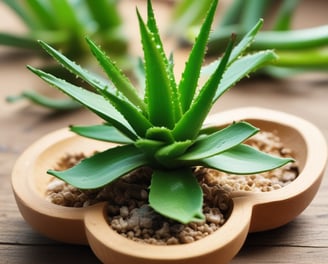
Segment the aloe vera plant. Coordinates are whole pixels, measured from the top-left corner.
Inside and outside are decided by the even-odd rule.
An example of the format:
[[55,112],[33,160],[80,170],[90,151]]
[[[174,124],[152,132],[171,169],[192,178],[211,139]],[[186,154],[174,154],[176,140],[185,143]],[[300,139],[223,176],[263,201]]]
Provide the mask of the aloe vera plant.
[[8,46],[18,48],[38,51],[39,47],[36,40],[41,39],[61,50],[67,55],[71,57],[80,58],[87,54],[87,47],[84,40],[85,35],[92,35],[100,43],[105,47],[110,49],[112,55],[125,53],[127,44],[125,35],[122,30],[122,20],[118,11],[117,0],[99,0],[95,1],[91,0],[52,0],[48,1],[36,0],[18,1],[20,0],[4,0],[3,3],[9,7],[23,23],[27,28],[27,33],[22,33],[0,32],[0,45]]
[[[58,49],[60,49],[65,55],[75,59],[86,60],[89,55],[88,46],[85,42],[85,35],[91,36],[118,61],[121,65],[126,67],[127,61],[126,55],[128,44],[127,37],[122,28],[122,19],[118,9],[118,0],[52,0],[48,1],[38,0],[29,0],[25,1],[15,0],[4,0],[3,3],[8,6],[21,21],[25,26],[28,32],[24,33],[0,32],[0,45],[12,47],[18,49],[33,51],[33,55],[41,57],[45,55],[39,49],[40,47],[37,42],[39,38]],[[81,105],[66,98],[60,100],[45,96],[33,90],[25,90],[21,94],[6,97],[8,102],[15,102],[22,99],[26,99],[35,104],[55,110],[69,110],[81,107]],[[53,69],[54,73],[59,69]]]
[[[284,77],[301,72],[312,71],[326,71],[328,63],[328,55],[327,51],[328,41],[328,25],[323,25],[309,28],[299,29],[291,29],[291,23],[296,9],[299,4],[300,0],[286,0],[279,2],[271,0],[266,1],[250,0],[246,1],[240,0],[232,0],[226,11],[219,18],[219,22],[214,29],[210,37],[208,44],[208,54],[220,54],[224,49],[225,45],[229,40],[231,32],[236,32],[239,36],[245,34],[254,24],[258,19],[267,17],[270,12],[274,19],[272,27],[260,31],[257,35],[256,40],[251,47],[253,50],[270,49],[274,49],[279,58],[275,63],[262,69],[262,72],[273,77]],[[209,6],[211,1],[183,0],[178,2],[175,8],[172,24],[172,31],[177,35],[184,38],[184,42],[192,42],[201,22],[199,18],[201,13]]]
[[198,81],[212,22],[218,1],[214,0],[207,14],[197,39],[192,49],[180,81],[176,81],[173,70],[173,57],[166,56],[156,23],[151,1],[148,0],[148,18],[146,23],[137,11],[144,56],[145,91],[138,91],[127,77],[117,68],[113,62],[91,39],[87,38],[87,42],[92,52],[110,79],[110,83],[97,78],[42,41],[39,42],[49,54],[70,71],[93,86],[97,92],[92,92],[76,86],[41,70],[28,66],[30,70],[47,82],[70,96],[105,120],[103,124],[84,127],[72,125],[71,130],[80,135],[100,140],[118,143],[117,147],[111,148],[87,158],[72,168],[62,171],[51,170],[47,172],[81,189],[98,188],[107,185],[131,171],[147,165],[153,169],[149,195],[149,204],[158,213],[183,223],[203,220],[202,206],[203,202],[202,191],[192,171],[193,166],[203,166],[237,174],[249,174],[273,169],[292,161],[292,159],[276,157],[261,152],[244,144],[244,140],[258,132],[257,128],[246,122],[235,122],[222,129],[204,127],[204,121],[212,106],[222,94],[241,78],[262,65],[276,59],[273,51],[264,51],[243,55],[245,49],[252,41],[261,25],[261,21],[234,47],[234,35],[221,59],[217,59],[217,67],[202,87],[198,87]]

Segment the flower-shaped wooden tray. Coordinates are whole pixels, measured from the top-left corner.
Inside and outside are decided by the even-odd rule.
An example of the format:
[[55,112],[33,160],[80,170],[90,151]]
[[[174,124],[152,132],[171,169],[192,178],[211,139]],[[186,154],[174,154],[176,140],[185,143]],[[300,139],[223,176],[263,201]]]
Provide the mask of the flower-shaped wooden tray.
[[42,234],[50,238],[68,243],[89,244],[99,259],[105,263],[119,263],[123,264],[140,263],[186,263],[190,264],[203,263],[227,263],[236,255],[243,244],[248,233],[276,228],[289,222],[302,212],[310,203],[318,190],[327,160],[327,147],[325,139],[319,130],[310,123],[300,118],[284,113],[261,108],[241,108],[213,115],[208,118],[207,122],[212,125],[220,126],[239,120],[245,120],[263,130],[270,131],[275,129],[286,146],[292,149],[300,166],[300,173],[296,180],[283,188],[266,193],[244,192],[237,192],[233,194],[233,210],[227,222],[217,231],[203,239],[189,244],[166,246],[158,246],[139,243],[126,239],[112,230],[106,221],[105,212],[105,202],[85,208],[70,208],[56,205],[49,202],[45,199],[45,191],[51,177],[45,173],[49,168],[53,168],[58,160],[67,153],[81,153],[90,154],[96,150],[102,150],[112,146],[109,144],[80,137],[64,129],[52,133],[39,140],[27,149],[19,158],[14,168],[12,176],[12,185],[19,210],[26,221],[35,229]]

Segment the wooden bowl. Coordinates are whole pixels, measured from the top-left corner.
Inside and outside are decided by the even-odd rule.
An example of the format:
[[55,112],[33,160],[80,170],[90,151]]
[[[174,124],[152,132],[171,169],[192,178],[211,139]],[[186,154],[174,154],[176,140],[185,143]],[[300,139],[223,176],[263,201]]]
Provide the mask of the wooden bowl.
[[58,160],[67,153],[82,153],[89,154],[97,150],[103,150],[115,145],[80,137],[64,129],[52,133],[39,140],[28,148],[16,162],[12,175],[12,186],[19,209],[25,220],[35,229],[45,236],[62,242],[80,244],[89,244],[96,255],[104,263],[136,264],[179,263],[193,264],[200,263],[228,263],[238,252],[242,246],[249,232],[256,232],[275,228],[285,224],[292,220],[308,206],[314,197],[319,187],[327,163],[327,147],[325,139],[321,133],[315,126],[301,118],[288,114],[272,110],[260,108],[239,108],[210,116],[207,120],[208,124],[218,126],[228,124],[234,121],[245,120],[265,131],[276,130],[285,146],[292,149],[300,167],[300,174],[292,183],[280,189],[264,193],[246,192],[233,192],[233,207],[231,215],[227,221],[219,230],[204,238],[190,244],[163,246],[144,244],[132,241],[121,236],[111,229],[105,217],[105,210],[106,202],[84,208],[71,208],[55,205],[45,199],[46,188],[51,177],[45,173],[49,168],[53,168]]

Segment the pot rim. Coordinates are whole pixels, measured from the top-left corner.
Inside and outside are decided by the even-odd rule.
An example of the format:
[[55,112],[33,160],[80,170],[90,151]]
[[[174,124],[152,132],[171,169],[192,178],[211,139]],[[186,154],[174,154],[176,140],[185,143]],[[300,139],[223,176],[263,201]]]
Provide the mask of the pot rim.
[[[234,192],[233,197],[247,196],[249,199],[253,199],[255,204],[281,200],[295,196],[309,188],[309,185],[315,184],[318,179],[312,175],[321,175],[322,177],[327,161],[328,153],[326,140],[320,130],[310,122],[304,119],[294,115],[279,111],[265,108],[255,107],[245,107],[225,111],[221,113],[217,113],[209,116],[206,123],[207,127],[216,123],[227,123],[232,121],[249,120],[253,120],[258,119],[278,123],[295,130],[300,134],[304,141],[307,153],[306,161],[297,178],[293,182],[282,188],[268,192],[260,193],[254,193],[245,191],[239,192]],[[312,165],[316,163],[316,167]]]
[[[209,116],[206,122],[207,125],[227,124],[236,121],[248,119],[254,120],[258,119],[281,124],[298,132],[304,141],[307,155],[305,164],[297,179],[288,185],[280,189],[265,193],[235,192],[233,199],[234,208],[229,218],[221,228],[209,236],[189,244],[180,245],[162,246],[137,243],[121,236],[111,229],[104,217],[104,202],[85,208],[70,208],[53,204],[43,199],[29,174],[27,178],[22,176],[34,171],[33,165],[38,161],[38,155],[42,154],[58,142],[65,145],[65,141],[78,139],[83,141],[85,145],[92,146],[93,151],[105,149],[116,144],[107,143],[80,137],[64,128],[48,134],[31,145],[19,158],[14,167],[12,177],[12,187],[21,212],[25,218],[26,210],[30,210],[47,217],[62,220],[68,219],[81,222],[86,228],[86,235],[89,241],[84,241],[85,237],[72,243],[89,243],[96,255],[103,259],[102,254],[113,254],[119,258],[130,254],[144,260],[157,256],[158,260],[162,259],[185,258],[184,248],[188,249],[187,258],[197,258],[204,254],[222,251],[221,255],[231,259],[240,249],[249,231],[265,230],[266,226],[257,228],[253,223],[256,207],[267,204],[274,204],[306,195],[307,200],[297,212],[302,211],[313,197],[319,186],[327,160],[327,145],[325,139],[319,130],[311,123],[303,119],[290,114],[269,109],[254,107],[248,107],[229,110]],[[96,246],[100,244],[105,249],[109,243],[112,247],[110,253],[99,251]],[[224,255],[228,247],[232,248],[231,255]],[[276,225],[278,226],[290,220],[290,216]],[[107,238],[98,239],[103,233],[107,234]],[[308,188],[312,189],[310,194],[306,193]],[[97,226],[103,226],[97,232]],[[128,246],[121,246],[124,241]],[[38,225],[33,218],[33,224]],[[313,163],[319,166],[314,168]],[[105,223],[107,227],[104,232]]]

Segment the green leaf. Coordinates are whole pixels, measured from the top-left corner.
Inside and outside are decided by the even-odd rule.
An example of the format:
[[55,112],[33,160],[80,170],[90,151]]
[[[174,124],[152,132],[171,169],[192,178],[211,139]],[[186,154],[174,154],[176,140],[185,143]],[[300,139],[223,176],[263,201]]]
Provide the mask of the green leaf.
[[0,45],[13,46],[11,47],[31,49],[37,50],[38,48],[37,42],[32,38],[28,36],[20,36],[8,33],[6,33],[2,32],[1,34],[0,32]]
[[291,23],[293,18],[293,14],[295,11],[300,1],[298,0],[284,0],[282,2],[275,19],[273,30],[281,31],[286,30],[290,30],[291,28]]
[[221,61],[213,75],[211,75],[209,79],[205,84],[189,110],[188,110],[178,122],[175,127],[173,131],[174,138],[178,141],[184,141],[188,139],[195,139],[199,132],[205,119],[207,116],[212,106],[212,102],[217,90],[223,74],[226,68],[233,45],[233,40],[232,38]]
[[250,30],[256,22],[260,19],[264,17],[266,10],[272,2],[268,1],[249,0],[245,2],[245,5],[242,10],[241,20],[240,23],[244,29],[246,31]]
[[255,25],[249,30],[234,48],[231,53],[230,60],[229,58],[229,63],[233,62],[234,61],[238,58],[239,58],[246,49],[250,47],[263,25],[263,19],[259,19]]
[[50,98],[35,91],[30,90],[25,90],[27,91],[23,91],[21,94],[14,96],[7,96],[6,101],[11,103],[15,102],[19,100],[26,99],[32,102],[37,105],[48,108],[58,111],[64,111],[78,109],[76,108],[81,108],[81,104],[69,98],[61,99]]
[[180,81],[178,89],[180,94],[180,101],[183,113],[189,109],[191,104],[194,97],[197,86],[201,68],[204,58],[208,39],[217,4],[219,1],[215,0],[211,5],[204,22],[202,25],[200,32],[192,49],[188,59]]
[[55,16],[56,15],[52,10],[50,6],[48,1],[36,0],[26,0],[26,4],[29,9],[33,12],[33,14],[39,22],[39,26],[44,29],[56,29],[57,27],[56,22],[57,20]]
[[293,50],[300,49],[298,50],[313,48],[323,47],[327,45],[328,41],[328,25],[322,25],[314,27],[302,29],[283,31],[262,31],[257,35],[256,40],[252,46],[252,48],[257,49],[266,49],[289,50]]
[[282,166],[294,160],[290,158],[282,158],[267,154],[257,150],[247,145],[238,145],[224,152],[212,157],[201,160],[201,165],[219,170],[224,172],[236,174],[253,174],[262,172],[274,169]]
[[174,137],[173,139],[172,131],[167,128],[163,127],[152,127],[148,129],[146,134],[146,138],[149,139],[161,141],[165,143],[170,143],[174,142]]
[[[82,39],[85,33],[85,30],[83,26],[78,19],[76,10],[74,10],[74,5],[71,4],[69,0],[53,0],[48,2],[50,2],[51,10],[51,12],[54,16],[54,20],[56,23],[56,27],[59,28],[63,28],[70,31],[70,32],[75,38],[79,38]],[[61,15],[56,15],[59,14]]]
[[276,55],[273,51],[267,50],[265,51],[260,51],[240,58],[230,65],[227,70],[224,74],[222,78],[221,82],[214,98],[213,103],[224,93],[241,79],[264,65],[269,63],[277,59]]
[[212,1],[213,0],[192,1],[188,0],[176,1],[175,7],[172,14],[173,20],[171,21],[170,32],[174,33],[180,36],[185,33],[187,29],[193,26],[201,23],[207,12]]
[[61,53],[56,50],[46,43],[42,41],[38,41],[39,43],[46,52],[55,59],[64,67],[72,73],[79,77],[88,83],[93,87],[98,90],[99,89],[105,89],[111,88],[109,89],[114,89],[111,84],[104,80],[99,76],[90,72],[89,72],[69,59]]
[[147,25],[148,29],[152,32],[152,35],[156,44],[156,46],[162,56],[163,61],[166,66],[166,73],[168,76],[169,81],[173,99],[173,104],[175,116],[175,120],[179,119],[182,113],[181,114],[181,109],[177,87],[176,81],[175,81],[173,57],[172,55],[169,59],[166,57],[162,42],[160,37],[154,14],[151,0],[148,0],[147,5]]
[[100,30],[106,30],[113,27],[120,26],[121,24],[121,20],[120,16],[116,7],[117,4],[116,1],[100,0],[95,1],[93,0],[86,0],[86,4],[88,5],[90,12],[92,16],[98,23]]
[[87,38],[87,42],[92,52],[106,73],[109,78],[113,83],[118,91],[119,91],[132,103],[139,107],[143,111],[145,111],[145,107],[144,103],[138,95],[137,91],[127,77],[116,67],[115,63],[110,60],[106,55],[94,42]]
[[171,87],[171,83],[167,74],[167,69],[166,60],[159,43],[157,43],[153,33],[147,28],[138,11],[137,12],[139,23],[140,31],[144,54],[146,78],[146,98],[148,106],[149,119],[154,126],[162,126],[172,129],[175,122],[175,110],[172,90]]
[[[185,167],[183,166],[188,164],[183,160],[178,159],[177,157],[178,157],[186,152],[188,148],[192,145],[193,141],[191,140],[188,140],[184,141],[177,141],[170,144],[166,146],[161,147],[155,154],[155,157],[158,162],[165,168],[171,169],[174,168]],[[192,163],[187,163],[190,164]]]
[[179,160],[184,160],[186,161],[203,159],[211,156],[216,155],[233,147],[241,143],[259,131],[260,130],[248,123],[244,122],[239,122],[231,125],[225,128],[204,137],[202,137],[194,143],[194,145],[189,149],[187,153],[180,157],[179,156]]
[[132,171],[133,170],[148,164],[148,162],[142,152],[133,145],[122,145],[96,154],[89,158],[83,160],[75,166],[65,171],[61,171],[49,170],[48,173],[63,180],[68,183],[80,189],[93,189],[101,187]]
[[150,188],[149,201],[151,207],[160,214],[183,223],[188,223],[194,221],[203,221],[205,218],[202,212],[202,208],[203,198],[202,191],[196,179],[190,168],[187,169],[163,171],[155,170],[153,174]]
[[272,67],[276,66],[277,67],[285,67],[290,69],[288,70],[297,69],[302,69],[304,70],[309,69],[326,70],[328,67],[328,49],[324,48],[319,49],[307,49],[303,50],[283,51],[278,51],[277,54],[279,59],[277,61]]
[[[263,19],[260,19],[251,30],[248,31],[248,32],[239,42],[233,49],[230,56],[229,60],[229,64],[230,64],[240,57],[245,50],[251,45],[255,38],[258,32],[261,28],[263,24]],[[202,76],[212,75],[220,62],[220,59],[218,59],[208,65],[202,67],[201,72]],[[232,31],[233,33],[232,27],[230,32],[230,26],[229,28],[229,37],[231,34]],[[218,31],[219,34],[222,31]]]
[[70,130],[77,134],[81,136],[98,140],[122,144],[129,144],[133,142],[132,140],[125,136],[113,126],[112,126],[108,124],[102,124],[104,125],[83,126],[70,126]]
[[110,123],[114,126],[125,135],[131,139],[137,139],[134,131],[130,125],[116,109],[105,99],[99,95],[67,82],[52,75],[44,72],[40,70],[34,68],[30,66],[27,66],[29,70],[30,70],[37,75],[42,79],[51,85],[55,86],[60,90],[68,95],[95,113],[106,121]]
[[139,139],[137,139],[134,144],[139,149],[145,154],[148,160],[151,167],[154,168],[158,166],[158,163],[156,159],[155,158],[155,153],[166,144],[161,141],[151,139],[147,139],[141,138]]
[[128,122],[140,138],[141,137],[145,137],[147,131],[152,125],[149,121],[137,107],[124,99],[120,98],[118,94],[114,95],[110,93],[105,90],[100,90],[99,92],[103,94],[104,97],[108,99],[111,103],[123,116]]

